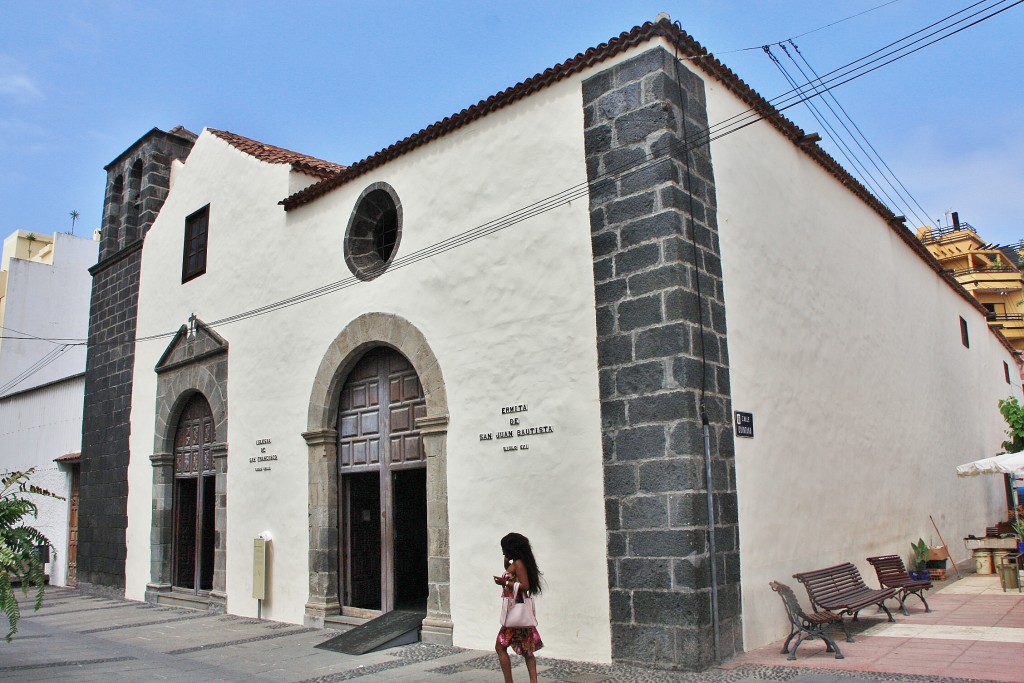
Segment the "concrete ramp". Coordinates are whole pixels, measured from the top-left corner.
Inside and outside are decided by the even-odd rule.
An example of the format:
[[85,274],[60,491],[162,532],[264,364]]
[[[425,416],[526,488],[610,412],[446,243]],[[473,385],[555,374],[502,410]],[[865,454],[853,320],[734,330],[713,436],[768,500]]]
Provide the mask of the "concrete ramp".
[[419,630],[426,613],[397,610],[382,615],[337,636],[316,646],[316,648],[353,655],[359,655],[417,642],[420,640]]

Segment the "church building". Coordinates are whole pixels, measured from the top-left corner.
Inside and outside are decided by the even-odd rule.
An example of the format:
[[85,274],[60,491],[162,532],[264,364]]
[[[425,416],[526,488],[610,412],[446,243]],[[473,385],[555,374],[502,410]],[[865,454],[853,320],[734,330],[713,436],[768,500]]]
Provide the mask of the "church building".
[[[335,164],[218,129],[151,131],[109,164],[104,231],[94,279],[82,462],[79,580],[138,599],[318,626],[357,623],[397,609],[422,611],[421,640],[490,650],[498,625],[501,537],[513,530],[530,537],[546,584],[536,604],[547,657],[697,669],[786,635],[785,612],[767,582],[850,560],[873,582],[866,556],[907,552],[909,543],[930,534],[930,513],[950,540],[981,530],[1006,508],[990,482],[956,480],[954,465],[998,452],[1003,428],[996,402],[1021,393],[1013,348],[986,324],[986,312],[934,259],[906,226],[800,129],[677,26],[662,19],[644,24],[475,104],[352,165]],[[254,540],[266,540],[265,598],[254,599]]]

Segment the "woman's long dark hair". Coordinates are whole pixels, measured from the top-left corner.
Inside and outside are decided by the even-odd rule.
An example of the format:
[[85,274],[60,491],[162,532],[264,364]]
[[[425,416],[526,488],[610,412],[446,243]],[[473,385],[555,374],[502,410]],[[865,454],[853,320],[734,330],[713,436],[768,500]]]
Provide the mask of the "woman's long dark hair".
[[538,595],[542,592],[541,581],[542,573],[539,569],[533,554],[529,540],[521,534],[513,532],[503,537],[500,543],[503,553],[508,559],[513,561],[518,560],[522,561],[526,569],[531,595]]

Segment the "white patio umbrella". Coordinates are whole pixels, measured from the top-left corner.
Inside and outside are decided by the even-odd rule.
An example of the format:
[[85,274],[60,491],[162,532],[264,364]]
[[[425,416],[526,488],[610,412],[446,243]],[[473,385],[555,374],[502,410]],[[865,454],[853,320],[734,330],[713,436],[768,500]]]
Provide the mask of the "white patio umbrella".
[[961,465],[956,468],[959,476],[973,476],[981,474],[1009,474],[1014,475],[1019,472],[1024,472],[1024,451],[1016,453],[1005,453]]
[[1017,508],[1018,504],[1017,493],[1017,473],[1024,472],[1024,452],[1006,453],[961,465],[956,468],[959,476],[975,476],[981,474],[1010,474],[1012,478],[1011,487],[1013,497],[1015,518],[1017,518]]

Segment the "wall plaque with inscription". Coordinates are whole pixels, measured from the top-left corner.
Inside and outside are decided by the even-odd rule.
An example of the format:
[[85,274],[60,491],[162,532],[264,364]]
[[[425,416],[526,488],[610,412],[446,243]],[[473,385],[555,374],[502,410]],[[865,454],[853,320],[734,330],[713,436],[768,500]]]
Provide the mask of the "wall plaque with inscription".
[[261,438],[256,440],[256,445],[259,450],[257,455],[249,458],[250,464],[254,465],[254,472],[267,472],[272,471],[272,464],[278,460],[278,455],[273,453],[268,453],[268,448],[273,441],[269,438]]
[[[529,426],[522,421],[529,418],[523,414],[529,412],[529,404],[522,404],[508,405],[501,408],[500,414],[508,421],[508,426],[503,425],[499,430],[479,433],[480,442],[495,441],[503,441],[502,452],[526,451],[530,449],[530,444],[522,439],[538,435],[555,433],[552,425]],[[510,443],[507,441],[514,439],[516,443]]]
[[754,438],[753,414],[739,411],[735,411],[735,433],[737,437],[750,438]]

